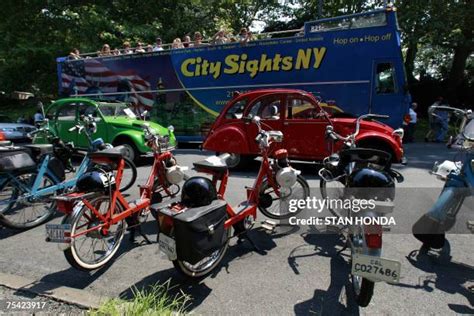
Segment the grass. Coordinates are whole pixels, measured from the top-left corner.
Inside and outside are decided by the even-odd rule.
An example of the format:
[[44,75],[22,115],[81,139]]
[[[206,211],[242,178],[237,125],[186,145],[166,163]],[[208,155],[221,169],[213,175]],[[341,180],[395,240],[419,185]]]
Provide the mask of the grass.
[[185,315],[185,309],[189,300],[188,296],[181,292],[173,296],[168,293],[172,289],[170,286],[170,279],[167,282],[161,285],[157,284],[154,285],[142,290],[138,290],[132,287],[133,299],[129,301],[116,298],[105,302],[96,310],[89,311],[89,316],[117,316],[121,315],[134,316],[144,315],[146,316],[165,315]]

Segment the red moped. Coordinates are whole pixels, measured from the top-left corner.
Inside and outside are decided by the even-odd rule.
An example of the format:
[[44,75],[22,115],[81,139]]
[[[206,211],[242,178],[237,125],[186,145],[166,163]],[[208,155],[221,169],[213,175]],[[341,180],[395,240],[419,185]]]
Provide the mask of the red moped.
[[[269,156],[273,143],[281,143],[284,135],[279,131],[266,131],[261,128],[260,117],[247,118],[258,126],[258,133],[255,139],[259,146],[262,159],[257,177],[252,187],[247,188],[247,199],[234,207],[225,202],[225,193],[229,177],[229,173],[227,164],[228,154],[210,157],[194,164],[195,170],[212,175],[211,182],[217,192],[217,198],[208,205],[199,207],[189,207],[181,201],[156,210],[158,214],[160,250],[172,261],[176,269],[186,276],[196,278],[203,277],[212,271],[220,262],[227,251],[229,240],[232,236],[244,236],[258,249],[248,236],[248,232],[257,218],[257,208],[266,216],[273,219],[284,219],[294,215],[301,210],[290,212],[288,207],[291,199],[306,199],[310,192],[307,181],[301,176],[299,171],[292,168],[289,164],[287,151],[283,149],[275,151],[273,160]],[[186,181],[192,181],[193,177]]]

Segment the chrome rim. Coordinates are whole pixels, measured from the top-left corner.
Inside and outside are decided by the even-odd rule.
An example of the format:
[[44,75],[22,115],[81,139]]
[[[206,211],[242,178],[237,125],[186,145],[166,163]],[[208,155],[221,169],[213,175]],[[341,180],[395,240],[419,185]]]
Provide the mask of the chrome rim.
[[304,186],[302,182],[298,179],[294,186],[290,188],[280,188],[280,195],[277,194],[273,188],[269,184],[266,180],[262,185],[260,192],[261,195],[265,194],[269,194],[272,200],[272,204],[268,207],[264,209],[269,213],[275,216],[285,216],[289,214],[289,204],[291,200],[296,199],[306,199],[306,191]]
[[227,164],[229,168],[233,168],[239,165],[241,157],[239,154],[231,153],[229,157],[226,161],[226,165]]
[[[81,262],[83,266],[93,267],[102,264],[110,259],[118,248],[123,237],[126,225],[123,220],[114,225],[110,226],[106,233],[99,229],[90,232],[77,237],[72,240],[71,245],[75,259]],[[102,224],[86,206],[83,206],[80,212],[74,221],[71,231],[72,236],[79,234],[83,231]],[[109,197],[100,197],[90,202],[101,214],[105,214],[109,207]]]
[[[49,216],[54,206],[54,201],[51,200],[51,197],[55,196],[56,192],[50,194],[36,199],[20,187],[14,184],[8,185],[7,183],[5,190],[2,190],[0,197],[2,206],[1,215],[13,225],[18,226],[27,226],[36,223]],[[27,187],[32,187],[37,175],[36,173],[28,173],[17,177],[18,181]],[[55,184],[48,177],[44,177],[40,186],[39,189],[50,187]],[[10,201],[6,202],[4,199],[8,195],[10,195]]]

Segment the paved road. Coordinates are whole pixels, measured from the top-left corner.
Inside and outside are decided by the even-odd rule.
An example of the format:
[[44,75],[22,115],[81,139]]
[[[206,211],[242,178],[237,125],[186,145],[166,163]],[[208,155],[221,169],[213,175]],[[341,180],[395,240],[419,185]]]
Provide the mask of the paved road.
[[[0,269],[5,272],[24,276],[51,283],[86,289],[100,295],[128,297],[131,293],[130,287],[142,288],[147,285],[172,279],[177,288],[194,297],[190,307],[200,314],[305,314],[312,313],[326,315],[349,314],[435,314],[474,313],[474,293],[469,291],[466,287],[474,282],[474,272],[473,235],[449,235],[450,249],[446,248],[443,252],[418,255],[419,243],[409,234],[384,234],[384,257],[402,261],[402,273],[400,285],[392,285],[381,283],[376,284],[373,300],[367,308],[358,308],[351,295],[348,277],[348,256],[338,256],[336,252],[342,246],[338,236],[307,234],[304,227],[289,235],[287,226],[280,228],[272,235],[257,228],[252,233],[260,247],[267,251],[264,255],[254,252],[248,243],[237,245],[233,242],[220,268],[213,275],[198,283],[189,282],[176,273],[171,263],[161,258],[156,245],[135,245],[124,239],[119,256],[112,265],[90,274],[73,270],[55,244],[44,243],[44,226],[29,231],[17,234],[6,229],[0,230],[0,245],[2,252],[0,259]],[[410,165],[397,167],[405,177],[405,182],[398,186],[397,197],[403,205],[402,210],[396,210],[397,219],[407,222],[405,233],[413,221],[434,201],[443,184],[427,173],[434,161],[452,158],[453,154],[441,145],[419,143],[406,146]],[[244,186],[251,185],[257,171],[233,173],[227,192],[230,203],[235,204],[245,197]],[[180,164],[191,166],[193,162],[206,155],[198,150],[185,149],[175,152]],[[317,188],[319,183],[314,166],[297,165],[302,169],[312,188]],[[138,183],[144,183],[150,167],[145,163],[139,170]],[[156,237],[151,221],[143,226],[154,241]],[[463,226],[468,215],[473,219],[472,213],[463,212]],[[412,188],[427,188],[422,195]],[[131,192],[130,199],[135,197],[137,192]],[[52,222],[60,222],[59,217]]]
[[0,287],[0,315],[11,315],[24,316],[33,314],[36,316],[61,315],[67,316],[72,315],[87,315],[87,309],[82,309],[76,306],[57,301],[53,299],[39,296],[27,292],[14,290],[1,286]]

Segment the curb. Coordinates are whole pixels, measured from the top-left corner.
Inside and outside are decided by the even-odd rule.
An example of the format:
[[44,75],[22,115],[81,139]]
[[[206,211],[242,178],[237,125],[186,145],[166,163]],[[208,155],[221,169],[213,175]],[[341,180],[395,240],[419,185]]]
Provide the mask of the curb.
[[106,300],[110,298],[102,296],[88,292],[89,291],[59,285],[30,279],[24,277],[0,272],[0,285],[1,285],[14,290],[19,290],[54,299],[55,300],[75,305],[89,309],[96,309]]

